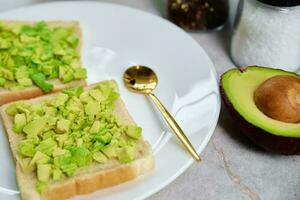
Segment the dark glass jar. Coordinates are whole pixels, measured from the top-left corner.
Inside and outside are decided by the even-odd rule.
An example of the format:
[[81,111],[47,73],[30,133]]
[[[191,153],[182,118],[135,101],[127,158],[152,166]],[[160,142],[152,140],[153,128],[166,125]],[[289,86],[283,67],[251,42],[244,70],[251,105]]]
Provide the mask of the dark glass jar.
[[228,5],[228,0],[168,0],[168,18],[174,23],[186,30],[212,30],[221,29],[227,21],[228,17],[229,10]]

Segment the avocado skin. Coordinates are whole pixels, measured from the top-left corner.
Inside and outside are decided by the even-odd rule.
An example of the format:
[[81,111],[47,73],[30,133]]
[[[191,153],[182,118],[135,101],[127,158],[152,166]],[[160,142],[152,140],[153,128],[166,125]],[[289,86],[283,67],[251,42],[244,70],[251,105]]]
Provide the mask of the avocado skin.
[[222,78],[221,76],[220,87],[220,91],[222,99],[225,105],[225,106],[238,127],[244,135],[248,137],[251,141],[264,149],[271,152],[276,153],[287,155],[291,155],[300,154],[300,138],[291,137],[287,137],[277,136],[269,133],[253,125],[248,122],[236,111],[231,103],[227,97],[221,83],[222,83]]

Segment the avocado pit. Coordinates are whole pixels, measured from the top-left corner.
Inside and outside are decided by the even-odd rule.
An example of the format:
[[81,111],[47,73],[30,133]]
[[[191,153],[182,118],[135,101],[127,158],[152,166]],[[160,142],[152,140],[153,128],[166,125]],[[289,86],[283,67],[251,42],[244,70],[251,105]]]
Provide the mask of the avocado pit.
[[254,94],[254,100],[256,105],[259,109],[263,113],[273,119],[284,122],[291,123],[300,123],[300,79],[297,77],[286,75],[279,75],[268,79],[261,84],[256,90]]

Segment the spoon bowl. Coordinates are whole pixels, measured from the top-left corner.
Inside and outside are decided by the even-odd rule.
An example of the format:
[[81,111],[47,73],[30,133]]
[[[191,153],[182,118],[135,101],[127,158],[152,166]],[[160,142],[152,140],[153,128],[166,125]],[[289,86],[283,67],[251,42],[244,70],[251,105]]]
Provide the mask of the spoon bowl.
[[136,65],[131,67],[126,70],[123,76],[124,81],[126,86],[129,90],[133,92],[140,93],[148,94],[152,92],[156,87],[158,83],[158,79],[154,71],[151,69],[145,66],[140,65]]

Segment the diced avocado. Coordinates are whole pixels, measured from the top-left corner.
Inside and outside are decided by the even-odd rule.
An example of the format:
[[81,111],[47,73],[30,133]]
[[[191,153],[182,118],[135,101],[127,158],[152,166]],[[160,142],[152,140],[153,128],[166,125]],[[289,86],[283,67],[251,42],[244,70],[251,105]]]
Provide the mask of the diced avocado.
[[43,106],[43,109],[46,115],[51,116],[56,116],[57,110],[56,108],[47,106]]
[[46,93],[50,92],[53,88],[54,87],[53,84],[47,82],[44,74],[40,73],[35,73],[37,74],[33,74],[32,73],[31,78],[36,85]]
[[28,78],[20,78],[22,79],[18,79],[18,83],[22,86],[23,86],[27,87],[32,85],[32,80]]
[[63,174],[61,170],[59,169],[53,169],[52,174],[52,178],[54,181],[58,181],[63,179]]
[[104,134],[99,137],[100,141],[105,144],[106,144],[110,143],[112,139],[112,135],[108,132]]
[[41,135],[43,140],[47,140],[49,138],[54,138],[55,134],[56,133],[52,130],[50,130],[45,132]]
[[87,77],[87,73],[85,68],[76,68],[74,71],[74,78],[77,79],[85,79]]
[[16,114],[14,118],[13,130],[17,133],[21,133],[23,129],[26,124],[26,116],[23,112],[22,114]]
[[63,82],[63,83],[67,83],[73,80],[74,80],[74,76],[73,72],[69,71],[68,72],[64,74],[61,78]]
[[116,147],[112,145],[109,144],[105,146],[100,150],[110,159],[111,159],[117,156],[116,153]]
[[120,162],[125,163],[127,163],[135,159],[136,155],[136,149],[134,147],[128,146],[124,146],[126,147],[119,148],[117,151],[117,156]]
[[128,126],[127,127],[126,134],[131,137],[135,139],[140,139],[142,134],[142,128],[135,125],[130,125]]
[[40,134],[43,130],[45,128],[46,124],[45,120],[44,120],[41,118],[37,119],[36,119],[28,123],[24,126],[23,131],[24,132],[26,133],[28,137],[32,136],[36,136]]
[[49,156],[51,156],[54,150],[55,148],[56,150],[57,145],[56,141],[52,138],[48,138],[48,139],[42,141],[36,148],[36,150],[41,152]]
[[75,35],[69,35],[71,36],[67,37],[67,40],[70,45],[74,48],[76,48],[79,42],[79,38]]
[[93,155],[92,154],[94,160],[100,163],[104,163],[103,164],[107,162],[108,159],[107,158],[102,152],[96,151],[98,152],[94,152]]
[[64,144],[64,143],[68,138],[68,134],[63,134],[59,135],[56,135],[56,139],[58,142],[58,146],[62,148]]
[[80,97],[79,97],[81,102],[83,103],[87,103],[93,99],[89,96],[89,92],[87,91],[83,91],[85,92],[81,93]]
[[34,171],[34,168],[31,164],[30,166],[31,158],[21,158],[18,163],[19,163],[20,166],[23,173],[28,174],[26,173],[30,173]]
[[[55,67],[52,65],[43,65],[42,68],[42,72],[47,76],[51,76],[54,72],[55,74],[54,70],[55,72]],[[47,58],[51,57],[51,54],[44,54],[44,56],[40,58],[43,60],[47,60]]]
[[8,69],[1,67],[0,68],[0,73],[1,73],[3,78],[5,78],[5,79],[10,81],[14,81],[14,76],[13,72],[9,69]]
[[73,160],[74,160],[79,167],[85,166],[90,164],[92,160],[92,156],[90,151],[87,148],[83,147],[72,147],[68,149],[71,152]]
[[16,107],[17,104],[15,103],[13,103],[9,105],[5,110],[5,111],[8,115],[13,116],[18,113],[18,111]]
[[61,170],[69,176],[73,176],[78,168],[78,166],[74,163],[69,163],[71,164],[63,165],[61,166]]
[[50,157],[43,153],[38,151],[37,150],[33,157],[30,163],[30,165],[34,166],[32,165],[36,164],[45,164],[49,162],[50,161]]
[[0,37],[0,49],[9,49],[7,48],[11,47],[11,43],[8,41],[4,39],[1,39]]
[[41,104],[34,104],[36,105],[32,105],[31,108],[33,112],[41,116],[44,112],[43,107]]
[[74,174],[78,167],[72,156],[69,156],[63,155],[54,158],[54,165],[59,168],[65,173],[69,176],[75,175]]
[[0,87],[3,87],[5,84],[6,80],[5,79],[0,77]]
[[82,86],[76,86],[78,87],[74,87],[70,89],[64,90],[63,93],[64,93],[71,97],[72,96],[74,96],[79,97],[83,91],[84,90]]
[[98,102],[93,101],[89,101],[84,107],[85,109],[85,113],[90,116],[95,116],[100,110],[100,106]]
[[33,140],[28,139],[21,141],[18,145],[18,152],[23,156],[28,157],[32,157],[34,156],[36,152],[35,148],[35,144],[34,144]]
[[50,176],[52,171],[51,166],[50,164],[38,164],[37,167],[37,177],[39,181],[46,182],[49,180]]
[[98,101],[102,101],[105,100],[105,95],[104,97],[99,89],[92,89],[89,91],[89,95],[94,98],[94,99]]
[[78,138],[76,141],[76,145],[79,147],[83,145],[83,141],[84,142],[82,138]]
[[53,151],[52,156],[55,157],[62,156],[63,155],[67,156],[71,156],[71,155],[70,151],[69,151],[65,149],[59,148],[57,148]]
[[41,194],[46,190],[48,184],[47,183],[47,182],[38,181],[36,185],[36,191]]
[[[92,152],[95,152],[100,150],[106,145],[98,141],[96,141],[94,142],[89,146],[88,145],[89,150],[90,148]],[[86,147],[87,145],[88,144],[90,143],[85,143]]]
[[95,121],[94,122],[89,131],[89,132],[93,134],[94,133],[95,133],[99,132],[101,125],[100,121],[97,120]]
[[51,105],[55,107],[58,107],[64,105],[65,103],[69,98],[69,96],[68,95],[63,93],[60,93],[58,94],[51,99],[50,104]]
[[26,102],[21,102],[23,101],[15,103],[16,107],[18,113],[25,113],[27,115],[31,114],[30,113],[31,104]]
[[60,119],[57,123],[56,132],[58,133],[62,133],[69,132],[71,124],[71,122],[69,120],[65,119]]

